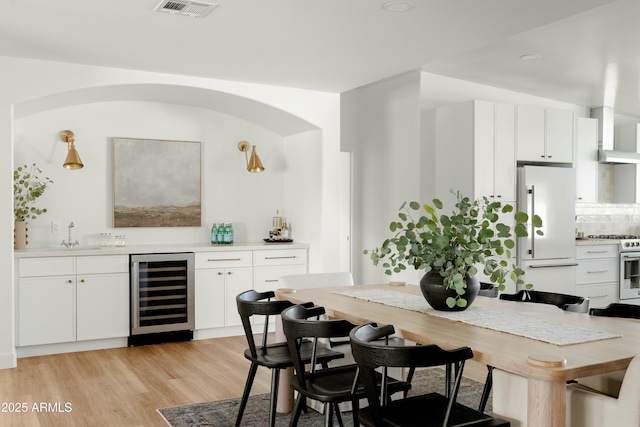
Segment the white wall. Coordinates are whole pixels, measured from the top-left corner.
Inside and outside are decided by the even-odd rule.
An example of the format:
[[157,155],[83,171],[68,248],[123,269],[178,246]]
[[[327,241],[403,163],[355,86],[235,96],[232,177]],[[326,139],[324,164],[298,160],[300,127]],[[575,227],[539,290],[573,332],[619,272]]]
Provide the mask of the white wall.
[[[14,123],[14,160],[16,165],[36,163],[54,182],[37,202],[37,207],[46,207],[48,212],[29,222],[29,247],[43,247],[58,246],[63,239],[67,239],[67,224],[74,222],[73,237],[83,246],[96,244],[99,232],[125,235],[128,244],[178,243],[208,243],[212,222],[233,222],[236,241],[259,241],[268,235],[274,210],[283,208],[285,192],[272,190],[283,188],[286,171],[282,137],[241,119],[213,111],[189,106],[139,101],[130,102],[122,101],[91,104],[55,109],[17,119]],[[191,141],[201,141],[201,157],[202,223],[201,227],[127,228],[113,228],[112,201],[113,137]],[[62,167],[68,145],[61,142],[59,134],[64,128],[75,132],[77,148],[85,167],[71,172]],[[253,174],[246,171],[244,154],[238,150],[237,143],[242,139],[256,144],[261,160],[266,167],[263,173]],[[61,234],[51,234],[51,222],[61,223]],[[148,163],[150,159],[138,158],[141,164]]]
[[[385,283],[390,280],[381,267],[375,267],[361,251],[379,246],[389,235],[388,224],[396,218],[398,208],[406,200],[417,200],[420,196],[421,163],[420,158],[420,113],[419,109],[420,73],[415,72],[362,87],[343,94],[342,105],[343,117],[351,117],[351,122],[343,119],[341,140],[350,147],[356,147],[353,176],[354,182],[353,198],[354,204],[353,247],[353,272],[355,283]],[[417,283],[415,273],[402,274],[398,279]]]
[[[53,218],[61,222],[76,221],[78,237],[89,241],[88,235],[108,229],[110,205],[108,138],[112,136],[132,136],[203,141],[207,185],[224,175],[209,169],[217,158],[224,162],[220,167],[232,175],[226,195],[232,195],[234,204],[223,207],[210,200],[210,188],[205,189],[204,226],[189,230],[185,236],[178,229],[156,234],[145,230],[127,230],[127,242],[138,243],[148,240],[170,242],[205,238],[211,221],[239,221],[239,238],[255,239],[267,230],[276,204],[286,205],[287,195],[284,191],[285,171],[268,164],[272,159],[276,166],[282,159],[284,138],[300,133],[318,130],[313,141],[321,146],[317,181],[320,185],[317,205],[308,206],[310,212],[320,211],[321,223],[330,225],[338,220],[333,191],[337,182],[327,165],[339,157],[340,137],[340,107],[338,94],[184,76],[5,57],[0,57],[3,78],[0,82],[0,177],[0,209],[6,220],[0,228],[0,333],[0,368],[15,366],[14,324],[12,172],[14,168],[14,128],[21,142],[15,155],[27,162],[29,152],[39,158],[38,164],[51,170],[55,182],[43,201],[65,211],[59,212],[50,209],[35,232],[39,243],[46,244],[54,242],[45,229]],[[327,227],[316,241],[313,263],[328,271],[339,269],[338,256],[332,243],[339,241],[338,229]],[[63,161],[65,145],[57,140],[62,129],[72,129],[76,134],[79,152],[86,166],[82,171],[65,171],[58,165]],[[240,137],[256,144],[268,173],[255,175],[242,172],[243,155],[235,148]],[[80,210],[89,206],[73,199],[72,194],[85,194],[94,202],[97,218],[88,220],[80,217]],[[259,203],[254,204],[242,192],[260,193]],[[267,188],[279,194],[272,200],[267,197]],[[168,122],[175,116],[178,120],[175,126]],[[299,218],[291,218],[299,226]],[[302,210],[303,221],[307,212]]]

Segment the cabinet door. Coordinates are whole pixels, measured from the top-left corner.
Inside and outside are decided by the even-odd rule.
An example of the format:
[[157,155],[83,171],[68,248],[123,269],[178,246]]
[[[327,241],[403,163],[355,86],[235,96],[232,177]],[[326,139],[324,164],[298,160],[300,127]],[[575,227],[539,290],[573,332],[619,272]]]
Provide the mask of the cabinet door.
[[495,194],[498,201],[503,201],[512,202],[516,200],[516,171],[515,136],[515,106],[510,104],[497,103],[495,113],[495,130],[494,153],[494,172],[493,177]]
[[129,333],[129,275],[124,273],[112,274],[79,275],[77,281],[77,340],[104,339],[108,338],[127,337]]
[[576,178],[576,198],[578,202],[597,202],[598,176],[598,123],[597,119],[587,118],[576,118],[576,154],[575,158]]
[[76,313],[75,276],[55,276],[45,277],[21,278],[19,284],[19,346],[23,346],[70,342],[75,341],[76,335]]
[[474,189],[474,197],[477,199],[484,197],[494,199],[496,195],[494,187],[495,149],[495,103],[483,101],[474,101],[473,130],[473,135]]
[[269,267],[261,267],[255,269],[254,282],[254,289],[259,292],[274,291],[282,286],[279,285],[279,278],[286,275],[303,274],[307,273],[307,266],[306,265],[293,265]]
[[573,112],[569,110],[546,109],[545,112],[545,118],[546,142],[545,147],[547,161],[554,162],[573,163],[573,130],[574,126],[573,117]]
[[545,153],[545,112],[543,108],[534,106],[518,105],[516,111],[516,133],[517,155],[517,160],[539,162],[546,160]]
[[225,326],[234,326],[241,325],[241,321],[237,309],[237,305],[235,299],[237,295],[245,291],[253,288],[252,273],[252,269],[248,268],[234,268],[232,269],[225,269],[224,273],[225,285]]
[[195,329],[202,329],[219,327],[223,327],[225,322],[225,278],[224,269],[204,269],[195,271]]

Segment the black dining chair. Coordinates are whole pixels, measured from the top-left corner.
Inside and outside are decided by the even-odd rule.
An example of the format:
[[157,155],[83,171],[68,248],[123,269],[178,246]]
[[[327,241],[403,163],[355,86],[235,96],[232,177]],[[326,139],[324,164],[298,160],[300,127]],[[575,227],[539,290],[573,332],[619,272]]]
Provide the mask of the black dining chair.
[[[240,426],[241,421],[258,367],[262,366],[272,370],[270,396],[269,426],[273,427],[275,423],[277,399],[280,371],[294,366],[294,361],[286,342],[268,343],[269,316],[278,315],[285,309],[292,306],[291,302],[284,300],[271,300],[276,296],[273,291],[264,292],[260,293],[254,290],[248,290],[237,295],[236,300],[237,306],[249,347],[244,352],[244,357],[251,362],[235,425]],[[309,341],[300,342],[300,346],[297,356],[303,363],[309,363],[312,359],[316,362],[327,366],[329,361],[344,357],[343,353],[319,346]],[[261,344],[257,345],[254,338],[251,319],[254,316],[264,316],[264,329]],[[312,306],[314,304],[310,303],[306,305]]]
[[[500,294],[499,297],[501,300],[521,302],[546,304],[553,305],[565,311],[580,313],[587,313],[589,310],[589,298],[565,294],[531,290],[521,290],[514,294]],[[493,366],[487,366],[488,372],[478,410],[484,413],[488,400],[492,387],[493,379]]]
[[[575,382],[610,396],[618,397],[627,370],[625,369],[602,374],[586,377],[578,378]],[[624,319],[640,319],[640,306],[622,303],[610,303],[607,307],[599,308],[591,308],[588,313],[592,316],[596,316],[617,318]]]
[[607,307],[601,308],[592,308],[589,310],[589,314],[595,316],[601,316],[623,318],[640,319],[640,306],[630,304],[618,303],[610,303]]
[[[447,351],[436,345],[400,346],[385,343],[379,339],[391,336],[395,331],[392,325],[378,327],[372,324],[367,324],[355,328],[350,334],[352,353],[360,369],[360,373],[369,405],[359,411],[360,423],[366,427],[409,427],[418,426],[425,427],[472,426],[478,427],[499,426],[511,426],[508,421],[493,417],[459,403],[457,399],[461,384],[465,362],[473,357],[473,350],[467,346]],[[433,392],[396,400],[386,400],[385,381],[379,386],[376,377],[376,369],[403,366],[414,366],[426,368],[444,366],[447,371],[444,394]]]
[[589,298],[578,296],[558,293],[530,290],[521,290],[515,294],[500,294],[500,299],[502,300],[538,303],[554,305],[566,311],[581,313],[588,313],[589,309]]
[[[316,368],[313,357],[307,371],[299,349],[303,340],[310,339],[314,342],[321,338],[334,338],[349,337],[349,333],[356,325],[346,320],[325,320],[318,318],[326,313],[323,307],[305,307],[301,305],[296,305],[284,310],[281,314],[284,332],[286,336],[290,351],[294,359],[295,374],[290,381],[291,386],[298,394],[290,421],[290,427],[296,427],[306,399],[310,399],[322,402],[324,407],[325,427],[333,426],[333,417],[334,411],[340,426],[344,426],[339,406],[343,402],[352,402],[353,426],[358,426],[359,400],[365,397],[364,388],[358,381],[358,367],[355,363],[341,366]],[[390,393],[403,392],[411,387],[408,382],[390,379],[387,387]],[[381,381],[382,375],[378,373],[377,378]]]

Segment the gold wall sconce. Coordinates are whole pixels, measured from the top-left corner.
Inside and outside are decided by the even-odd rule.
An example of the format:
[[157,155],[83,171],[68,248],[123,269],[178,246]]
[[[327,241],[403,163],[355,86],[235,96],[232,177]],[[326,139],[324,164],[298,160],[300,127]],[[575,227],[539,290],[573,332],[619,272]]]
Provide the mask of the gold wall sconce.
[[83,168],[83,164],[76,149],[75,144],[75,137],[73,132],[69,130],[66,130],[61,133],[61,137],[62,141],[68,144],[68,152],[63,166],[65,169],[74,170]]
[[247,164],[247,169],[249,172],[256,173],[264,171],[264,168],[256,152],[256,147],[254,144],[252,147],[252,151],[249,159],[247,153],[249,147],[249,143],[246,141],[241,141],[238,145],[239,150],[244,152]]

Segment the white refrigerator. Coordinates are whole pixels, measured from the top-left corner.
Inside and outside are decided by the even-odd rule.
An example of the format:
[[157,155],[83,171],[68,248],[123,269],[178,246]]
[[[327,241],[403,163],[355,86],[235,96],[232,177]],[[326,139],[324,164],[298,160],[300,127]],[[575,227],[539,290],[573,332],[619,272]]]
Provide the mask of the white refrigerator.
[[524,282],[533,284],[535,290],[575,295],[576,260],[575,229],[575,198],[576,184],[575,169],[566,167],[538,166],[520,166],[518,170],[518,210],[528,213],[530,218],[535,214],[541,217],[543,225],[540,229],[545,235],[538,236],[530,223],[528,227],[529,237],[518,239],[517,256],[518,265],[525,271]]

